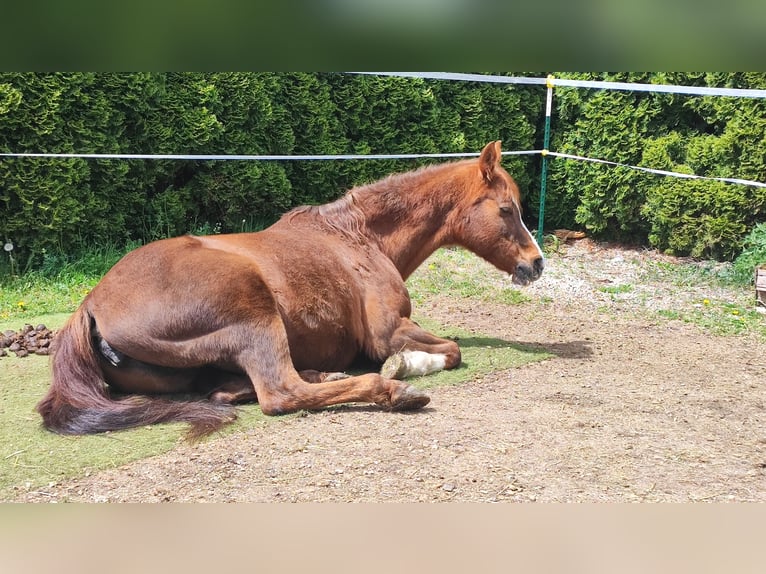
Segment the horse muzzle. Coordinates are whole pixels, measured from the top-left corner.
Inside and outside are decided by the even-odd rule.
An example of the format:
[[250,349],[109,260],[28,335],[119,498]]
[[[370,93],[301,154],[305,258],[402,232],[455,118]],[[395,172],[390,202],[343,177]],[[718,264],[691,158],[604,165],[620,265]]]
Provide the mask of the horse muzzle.
[[535,259],[531,265],[522,262],[518,263],[512,277],[512,282],[518,285],[525,286],[538,279],[542,274],[545,264],[545,260],[541,257],[536,259]]

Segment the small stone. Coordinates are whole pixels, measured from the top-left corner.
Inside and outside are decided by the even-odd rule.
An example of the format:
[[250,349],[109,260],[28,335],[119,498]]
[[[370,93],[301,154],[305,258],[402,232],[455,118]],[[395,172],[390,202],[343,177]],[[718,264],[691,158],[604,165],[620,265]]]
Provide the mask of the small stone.
[[456,488],[454,484],[450,483],[445,483],[442,485],[442,489],[447,492],[451,492],[455,490]]

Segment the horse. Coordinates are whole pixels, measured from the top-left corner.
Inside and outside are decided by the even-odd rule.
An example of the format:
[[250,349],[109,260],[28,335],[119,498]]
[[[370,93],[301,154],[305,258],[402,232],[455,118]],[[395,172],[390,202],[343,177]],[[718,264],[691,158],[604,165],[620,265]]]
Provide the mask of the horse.
[[[167,422],[187,422],[190,440],[213,433],[236,418],[237,404],[256,401],[265,415],[276,415],[346,403],[372,403],[390,411],[418,410],[428,404],[431,397],[402,379],[459,366],[462,357],[457,342],[430,334],[411,319],[411,300],[404,280],[441,246],[462,246],[512,276],[513,283],[524,286],[542,276],[544,255],[523,221],[519,188],[501,164],[501,143],[495,140],[483,148],[479,157],[426,166],[354,188],[331,203],[293,208],[271,226],[259,232],[200,236],[183,236],[155,241],[131,251],[118,261],[89,293],[55,337],[51,360],[52,383],[37,408],[47,430],[68,435],[96,433]],[[351,376],[344,373],[360,357],[381,367],[380,371]]]

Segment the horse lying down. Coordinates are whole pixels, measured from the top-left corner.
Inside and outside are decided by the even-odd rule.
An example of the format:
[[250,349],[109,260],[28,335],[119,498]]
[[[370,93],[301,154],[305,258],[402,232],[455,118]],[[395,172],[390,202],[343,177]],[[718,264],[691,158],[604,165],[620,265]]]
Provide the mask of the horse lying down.
[[[511,275],[515,284],[524,285],[539,278],[544,268],[543,254],[522,220],[518,186],[501,165],[500,141],[487,144],[478,158],[425,167],[355,188],[331,204],[296,208],[261,232],[199,237],[187,236],[157,241],[136,249],[119,261],[87,296],[56,337],[52,358],[52,384],[37,408],[47,429],[64,434],[96,433],[164,422],[190,422],[189,437],[194,438],[213,432],[236,417],[234,404],[256,400],[265,414],[271,415],[352,402],[374,403],[389,410],[410,410],[425,407],[430,397],[400,379],[458,366],[462,358],[456,342],[431,335],[411,320],[411,302],[404,280],[438,247],[461,245]],[[359,356],[383,365],[381,372],[349,377],[343,373]],[[191,394],[200,400],[179,400],[161,395]]]

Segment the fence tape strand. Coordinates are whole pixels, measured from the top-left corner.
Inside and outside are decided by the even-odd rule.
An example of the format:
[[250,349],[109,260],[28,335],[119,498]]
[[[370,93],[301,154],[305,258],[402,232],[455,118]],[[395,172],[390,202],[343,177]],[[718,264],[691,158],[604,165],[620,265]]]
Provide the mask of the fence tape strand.
[[602,159],[590,158],[578,155],[548,151],[547,155],[553,157],[603,164],[618,167],[622,167],[659,175],[669,176],[686,179],[692,179],[712,181],[716,181],[726,183],[736,184],[766,188],[766,183],[756,181],[737,178],[703,176],[691,174],[631,165]]
[[[87,153],[0,153],[0,158],[16,158],[83,159],[109,160],[116,159],[139,160],[189,160],[212,161],[300,161],[353,160],[384,160],[440,158],[444,159],[478,157],[480,153],[423,153],[401,154],[346,154],[324,155],[234,155],[212,154],[109,154]],[[501,152],[503,156],[522,155],[539,155],[601,164],[632,169],[653,174],[682,178],[714,181],[766,188],[766,183],[738,178],[712,177],[631,165],[607,160],[545,150],[518,150]]]
[[[310,161],[333,160],[365,160],[369,159],[382,160],[404,159],[477,157],[481,154],[475,152],[467,153],[424,153],[402,154],[346,154],[312,155],[233,155],[211,154],[152,154],[66,153],[0,153],[0,158],[40,158],[91,159],[164,160],[237,161]],[[519,151],[503,151],[502,155],[531,155],[539,153],[539,150],[523,150]]]
[[607,89],[625,91],[634,91],[681,94],[699,96],[717,96],[755,98],[766,98],[766,89],[723,88],[700,86],[686,86],[667,84],[654,84],[591,80],[566,79],[557,77],[550,78],[459,73],[435,72],[346,72],[352,74],[375,75],[397,77],[442,80],[482,82],[487,83],[516,84],[571,87],[597,89]]

